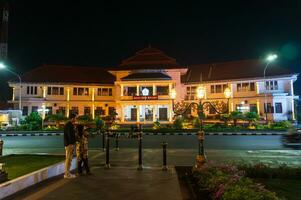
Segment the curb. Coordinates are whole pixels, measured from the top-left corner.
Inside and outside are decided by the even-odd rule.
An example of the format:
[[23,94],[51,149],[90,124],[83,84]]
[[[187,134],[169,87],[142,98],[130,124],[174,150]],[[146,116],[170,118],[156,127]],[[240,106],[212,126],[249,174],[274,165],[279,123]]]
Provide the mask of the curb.
[[[64,169],[65,165],[63,160],[62,162],[58,163],[31,173],[6,182],[0,184],[0,199],[10,196],[18,192],[36,184],[46,180],[53,177],[58,176],[64,173]],[[73,158],[70,170],[74,170],[76,167],[76,158]]]
[[[244,132],[206,132],[205,135],[213,135],[228,136],[235,135],[242,136],[240,135],[247,136],[254,135],[252,136],[259,135],[264,135],[268,136],[273,135],[285,135],[286,133],[285,131],[263,132],[255,132],[257,131],[251,132],[246,132],[242,131]],[[9,134],[11,133],[5,134],[0,134],[0,137],[4,137],[21,136],[61,136],[64,134],[61,132],[56,132],[52,133],[27,133]],[[170,136],[175,135],[188,136],[197,135],[197,133],[190,132],[174,133],[152,133],[146,132],[142,134],[144,135],[148,135],[152,136],[152,135],[156,136],[156,135],[160,136],[163,135]],[[129,135],[127,133],[123,132],[122,132],[118,134],[121,136]],[[92,133],[92,135],[102,135],[97,133],[96,133]]]

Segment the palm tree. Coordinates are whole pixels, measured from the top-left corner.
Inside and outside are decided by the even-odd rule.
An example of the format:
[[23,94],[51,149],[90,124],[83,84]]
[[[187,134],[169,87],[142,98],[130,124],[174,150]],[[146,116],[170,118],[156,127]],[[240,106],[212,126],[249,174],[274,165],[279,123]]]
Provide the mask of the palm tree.
[[234,120],[233,121],[233,124],[236,128],[238,120],[244,119],[243,118],[243,114],[241,112],[237,111],[234,111],[230,113],[230,119]]

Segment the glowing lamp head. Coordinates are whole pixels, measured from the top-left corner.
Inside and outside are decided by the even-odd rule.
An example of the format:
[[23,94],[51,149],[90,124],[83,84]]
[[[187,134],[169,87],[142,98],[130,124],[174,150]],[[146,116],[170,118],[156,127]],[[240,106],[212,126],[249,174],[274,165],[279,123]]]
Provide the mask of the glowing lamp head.
[[268,55],[266,59],[266,60],[270,62],[275,60],[275,58],[276,60],[278,56],[275,54],[270,54],[272,55]]
[[203,99],[205,96],[205,91],[206,93],[205,88],[204,86],[199,86],[197,89],[197,96],[199,99]]
[[231,89],[227,87],[224,91],[224,94],[225,98],[230,98],[232,94],[231,90],[229,90]]
[[0,63],[0,69],[3,69],[7,67],[2,63]]
[[176,99],[176,90],[174,89],[172,89],[170,93],[171,100],[172,99]]

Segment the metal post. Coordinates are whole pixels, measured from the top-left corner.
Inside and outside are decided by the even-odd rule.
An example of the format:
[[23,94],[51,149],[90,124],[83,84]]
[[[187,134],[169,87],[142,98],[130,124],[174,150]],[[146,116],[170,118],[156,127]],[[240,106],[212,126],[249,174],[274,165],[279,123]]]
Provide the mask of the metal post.
[[105,142],[106,138],[105,135],[105,131],[103,131],[102,136],[102,145],[103,153],[106,149],[105,146]]
[[167,152],[167,144],[165,141],[162,143],[163,151],[163,163],[162,170],[165,171],[167,170],[167,154],[166,156]]
[[138,141],[139,145],[138,154],[138,166],[137,170],[143,170],[142,161],[142,134],[141,129],[138,134]]
[[0,141],[0,156],[4,155],[3,154],[3,146],[4,142],[1,138]]
[[106,141],[106,159],[105,168],[110,168],[109,155],[110,157],[109,150],[109,142],[110,144],[109,137],[109,132],[107,132]]
[[120,134],[116,133],[115,138],[115,151],[119,151],[119,135]]

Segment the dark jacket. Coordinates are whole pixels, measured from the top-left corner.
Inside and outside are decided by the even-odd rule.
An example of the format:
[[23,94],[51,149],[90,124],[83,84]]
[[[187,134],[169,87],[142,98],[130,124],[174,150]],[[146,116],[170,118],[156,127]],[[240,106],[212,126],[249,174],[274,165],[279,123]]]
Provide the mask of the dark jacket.
[[66,123],[64,129],[64,146],[67,146],[71,144],[75,144],[76,140],[75,134],[75,130],[73,125],[70,121]]

